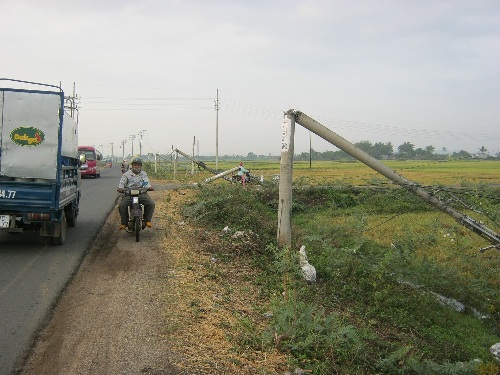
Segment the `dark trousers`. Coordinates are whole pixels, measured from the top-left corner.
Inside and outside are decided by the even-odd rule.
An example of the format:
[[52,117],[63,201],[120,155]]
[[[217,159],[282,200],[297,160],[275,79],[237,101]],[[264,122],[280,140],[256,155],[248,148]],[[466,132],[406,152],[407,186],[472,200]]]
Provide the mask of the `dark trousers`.
[[[139,203],[144,205],[144,220],[151,223],[155,207],[155,203],[154,202],[147,193],[139,194]],[[121,219],[121,224],[128,225],[128,208],[132,202],[132,198],[128,195],[124,195],[118,207]]]

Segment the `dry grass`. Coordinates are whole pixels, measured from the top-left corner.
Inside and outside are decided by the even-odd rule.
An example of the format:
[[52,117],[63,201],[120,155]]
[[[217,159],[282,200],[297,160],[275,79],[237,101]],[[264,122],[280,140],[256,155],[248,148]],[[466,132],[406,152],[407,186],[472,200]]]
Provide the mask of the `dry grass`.
[[[416,160],[400,161],[388,160],[380,162],[412,181],[424,185],[459,185],[464,182],[475,183],[483,182],[496,184],[500,184],[500,161],[490,160],[458,160],[440,161]],[[332,184],[339,183],[357,185],[363,185],[374,181],[385,182],[390,182],[387,178],[360,162],[330,161],[315,161],[311,163],[302,161],[294,161],[293,177],[294,181],[304,180],[314,184]],[[266,181],[270,181],[274,176],[279,174],[280,168],[280,161],[245,161],[245,167],[251,170],[251,173],[258,177],[263,176]],[[190,164],[185,164],[185,171],[178,171],[177,179],[186,179],[199,182],[212,175],[208,172],[195,169],[192,177]],[[237,163],[220,162],[219,170],[223,171],[236,167]],[[207,166],[215,169],[215,162],[206,162]]]
[[[171,253],[173,261],[168,270],[169,287],[164,294],[164,298],[171,307],[166,311],[164,334],[173,352],[177,353],[178,362],[174,364],[188,373],[205,374],[282,374],[286,368],[286,357],[276,352],[242,350],[230,341],[241,319],[249,319],[262,328],[267,324],[261,310],[265,308],[259,299],[257,290],[252,284],[255,272],[245,260],[235,256],[228,262],[224,262],[205,250],[207,246],[212,248],[221,247],[216,235],[201,232],[184,221],[180,212],[182,204],[197,192],[193,190],[186,190],[181,193],[177,191],[167,192],[165,198],[157,203],[157,213],[159,224],[165,231],[164,247]],[[225,248],[223,252],[230,253],[232,249]]]

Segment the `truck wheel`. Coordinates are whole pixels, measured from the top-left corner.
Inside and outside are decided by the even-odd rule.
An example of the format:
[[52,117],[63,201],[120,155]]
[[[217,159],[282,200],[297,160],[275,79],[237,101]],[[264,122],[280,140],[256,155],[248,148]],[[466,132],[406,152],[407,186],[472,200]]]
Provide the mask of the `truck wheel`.
[[72,204],[68,210],[67,219],[66,219],[68,228],[69,227],[74,227],[76,226],[77,218],[77,210],[75,206],[73,205]]
[[62,245],[65,241],[66,237],[67,225],[66,216],[63,209],[62,214],[62,216],[60,224],[60,228],[59,235],[52,237],[52,241],[54,245]]

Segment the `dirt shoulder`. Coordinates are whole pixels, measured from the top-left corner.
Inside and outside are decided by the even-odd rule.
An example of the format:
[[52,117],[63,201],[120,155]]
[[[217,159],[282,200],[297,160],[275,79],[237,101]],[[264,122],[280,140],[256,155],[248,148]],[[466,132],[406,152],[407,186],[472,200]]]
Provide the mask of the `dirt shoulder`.
[[42,331],[34,347],[33,352],[20,374],[271,374],[284,374],[285,358],[277,354],[235,350],[233,330],[244,317],[265,324],[265,318],[259,308],[258,294],[251,283],[253,270],[244,261],[220,262],[205,250],[204,242],[210,235],[186,222],[181,215],[180,207],[196,191],[192,189],[176,190],[150,192],[156,203],[154,228],[143,231],[140,242],[135,242],[135,236],[118,230],[119,217],[116,209],[109,217],[74,278],[61,297],[46,328]]

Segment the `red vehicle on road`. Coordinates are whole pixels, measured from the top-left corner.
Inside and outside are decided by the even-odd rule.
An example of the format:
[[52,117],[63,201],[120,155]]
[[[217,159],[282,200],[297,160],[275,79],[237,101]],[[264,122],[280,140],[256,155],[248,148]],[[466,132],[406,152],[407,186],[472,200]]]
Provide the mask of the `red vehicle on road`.
[[78,146],[78,150],[80,154],[85,154],[85,161],[80,167],[81,177],[85,177],[89,176],[95,178],[100,177],[101,171],[99,164],[98,166],[98,161],[102,160],[102,154],[98,151],[92,146]]

